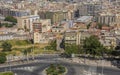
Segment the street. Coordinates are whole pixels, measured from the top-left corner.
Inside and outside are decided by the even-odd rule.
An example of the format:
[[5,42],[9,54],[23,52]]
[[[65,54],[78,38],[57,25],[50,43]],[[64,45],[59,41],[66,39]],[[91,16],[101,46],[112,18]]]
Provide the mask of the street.
[[57,55],[43,55],[45,56],[41,56],[35,57],[35,60],[30,63],[19,64],[17,65],[12,65],[15,63],[11,63],[11,65],[6,65],[6,67],[1,67],[0,70],[1,72],[8,71],[12,71],[17,75],[44,75],[43,70],[49,66],[51,64],[60,64],[64,66],[68,69],[68,71],[66,75],[102,75],[101,72],[102,74],[102,68],[103,70],[103,75],[116,75],[120,75],[120,70],[116,68],[104,67],[104,69],[100,66],[93,65],[79,64],[81,63],[70,62],[67,60],[62,58]]

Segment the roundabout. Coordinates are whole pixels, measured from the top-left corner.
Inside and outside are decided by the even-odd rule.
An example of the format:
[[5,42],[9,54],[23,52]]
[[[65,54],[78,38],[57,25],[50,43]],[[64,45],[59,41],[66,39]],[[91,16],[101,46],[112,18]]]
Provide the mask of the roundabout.
[[115,68],[104,67],[104,70],[102,71],[103,68],[99,66],[93,65],[89,65],[77,63],[70,62],[63,60],[65,59],[61,60],[60,60],[56,57],[57,58],[48,59],[40,60],[30,63],[23,64],[10,66],[2,67],[0,67],[0,72],[11,71],[15,73],[15,75],[45,75],[47,74],[43,73],[44,70],[48,68],[51,64],[59,64],[65,67],[66,69],[67,67],[67,73],[66,71],[65,75],[118,75],[120,74],[120,70]]
[[50,64],[50,66],[46,68],[43,72],[45,75],[66,75],[67,72],[67,68],[62,65],[58,64]]

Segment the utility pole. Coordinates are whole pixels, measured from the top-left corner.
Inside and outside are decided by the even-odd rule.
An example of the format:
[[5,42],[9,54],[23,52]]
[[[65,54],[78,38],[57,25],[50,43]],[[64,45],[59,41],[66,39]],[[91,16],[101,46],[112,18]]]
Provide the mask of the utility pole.
[[11,64],[12,56],[10,55],[8,59],[9,71],[11,71]]
[[26,50],[27,62],[29,62],[28,53]]
[[32,59],[34,60],[34,45],[33,43],[32,55]]
[[104,54],[102,49],[102,73],[101,71],[102,75],[103,75],[104,67],[104,61],[103,63],[104,59]]
[[102,58],[102,75],[103,75],[104,65],[104,61],[103,63],[104,60]]

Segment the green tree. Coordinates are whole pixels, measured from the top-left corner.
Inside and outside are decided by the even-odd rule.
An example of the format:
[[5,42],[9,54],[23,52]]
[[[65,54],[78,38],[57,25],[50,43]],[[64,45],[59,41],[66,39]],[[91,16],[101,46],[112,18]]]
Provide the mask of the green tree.
[[115,59],[116,56],[119,57],[120,60],[120,51],[115,50],[111,52],[111,55],[114,56]]
[[52,50],[56,50],[57,45],[56,40],[52,40],[50,43],[50,47]]
[[85,51],[85,53],[89,54],[94,56],[103,54],[104,49],[105,49],[101,43],[100,43],[98,38],[95,36],[93,35],[89,37],[84,40],[83,44],[83,48]]
[[26,48],[26,49],[22,51],[24,55],[26,55],[32,52],[32,47],[28,47],[30,48]]
[[0,23],[0,28],[3,26],[1,22]]
[[115,51],[114,47],[112,46],[109,47],[111,48],[107,48],[106,47],[105,52],[109,57],[111,57],[113,51]]
[[9,28],[15,26],[12,24],[4,23],[4,26]]
[[79,52],[78,45],[74,44],[65,44],[65,54],[70,55],[74,53],[74,54],[78,54]]
[[6,59],[6,54],[4,53],[0,53],[0,65],[2,63],[6,63],[4,62],[8,59]]
[[28,57],[29,55],[32,51],[32,47],[28,47],[30,48],[27,48],[21,52],[27,57],[27,61],[29,62],[29,57]]
[[120,56],[120,46],[116,46],[114,50],[111,51],[111,55],[114,56]]
[[97,25],[98,29],[102,29],[102,24],[98,23]]
[[12,24],[6,23],[2,23],[1,22],[0,27],[4,26],[8,28],[13,27],[14,26],[13,22]]
[[6,16],[4,20],[7,21],[15,23],[17,23],[17,19],[12,16],[7,16],[7,18]]
[[88,30],[91,25],[91,23],[90,22],[87,26],[87,28]]
[[12,45],[11,44],[7,42],[3,42],[2,45],[3,51],[11,51]]

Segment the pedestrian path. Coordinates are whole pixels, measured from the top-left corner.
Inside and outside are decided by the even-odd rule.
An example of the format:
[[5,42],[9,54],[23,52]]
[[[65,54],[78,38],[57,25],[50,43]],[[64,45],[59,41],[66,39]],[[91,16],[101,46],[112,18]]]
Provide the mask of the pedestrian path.
[[[102,60],[92,60],[81,58],[74,58],[68,59],[64,58],[63,60],[65,60],[67,62],[71,62],[81,64],[91,65],[98,66],[102,66],[107,67],[116,68],[116,67],[112,65],[110,61]],[[62,59],[61,58],[61,60],[62,60]]]

